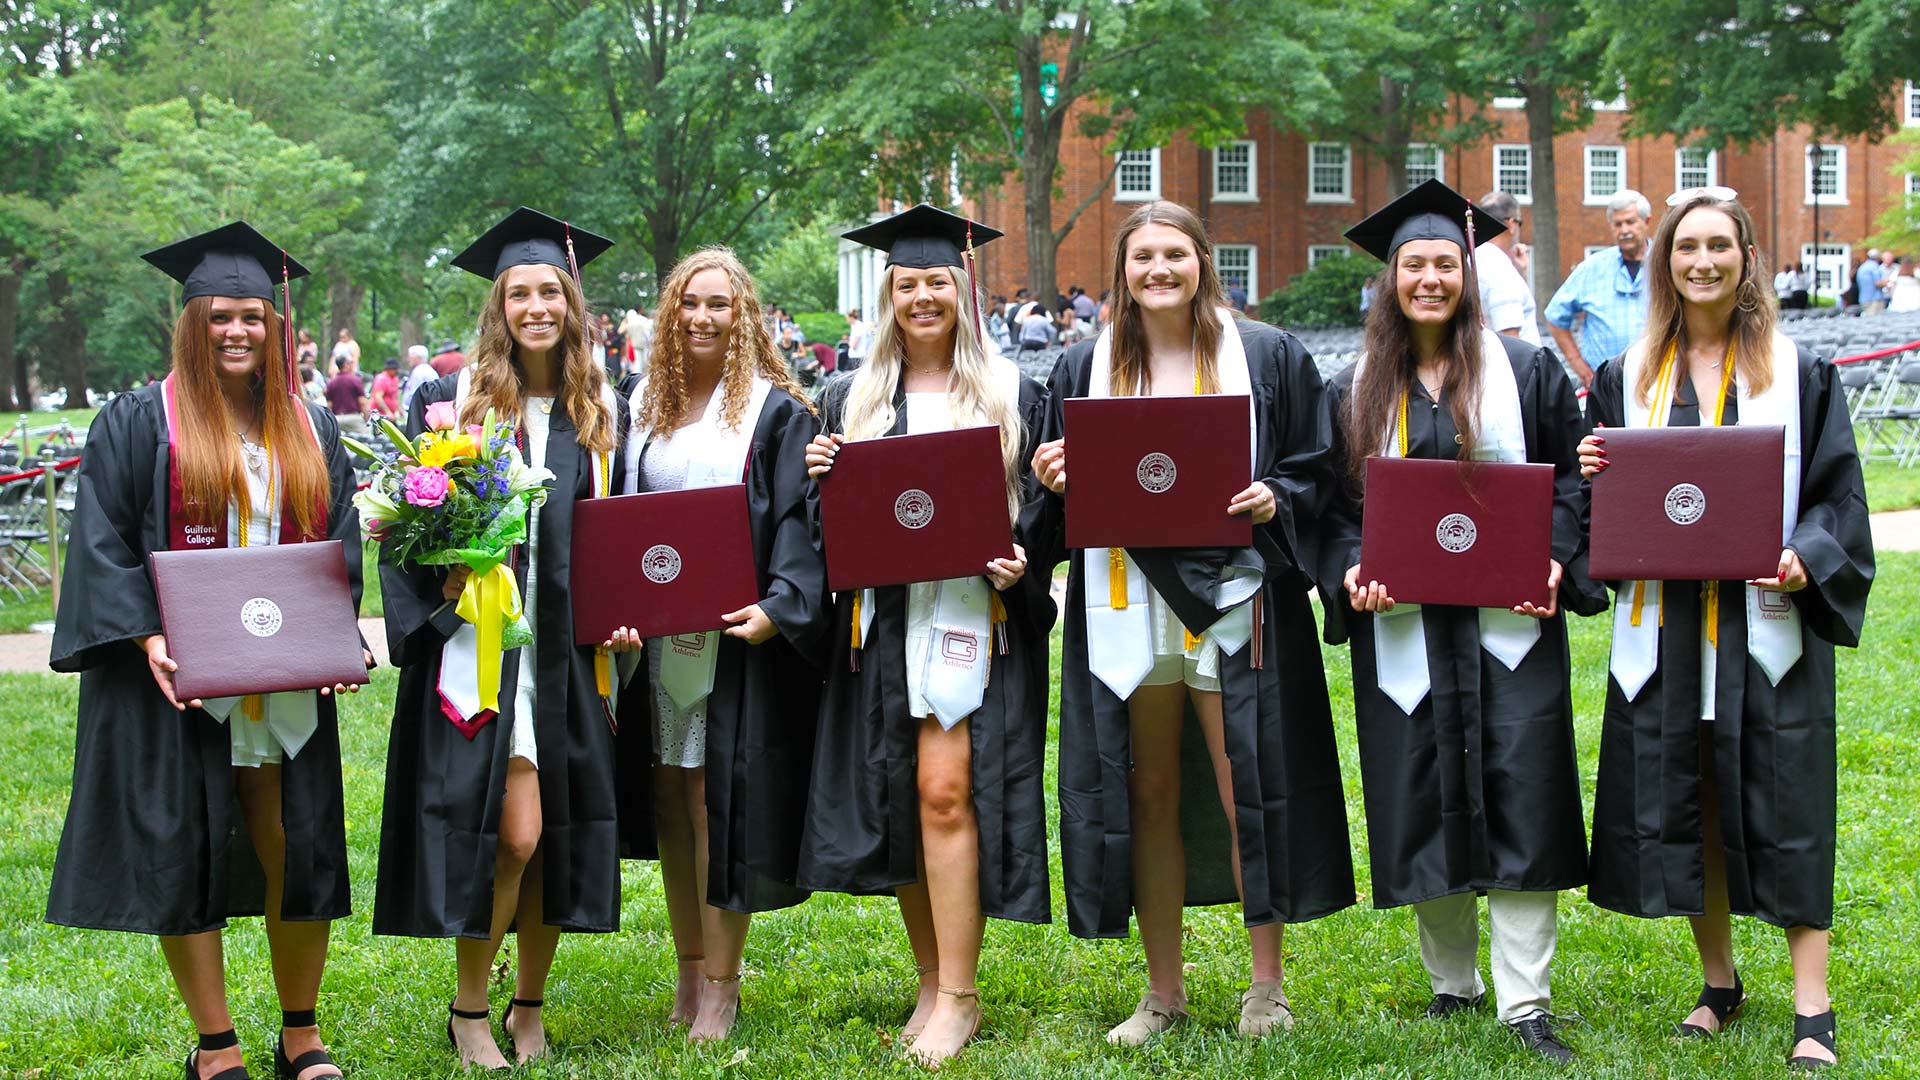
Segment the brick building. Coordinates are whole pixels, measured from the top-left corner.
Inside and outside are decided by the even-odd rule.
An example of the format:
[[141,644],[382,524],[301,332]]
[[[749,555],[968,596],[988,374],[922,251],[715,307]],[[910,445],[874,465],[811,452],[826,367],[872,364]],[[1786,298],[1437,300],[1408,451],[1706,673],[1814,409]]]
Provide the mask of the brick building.
[[[1909,192],[1920,194],[1920,177],[1890,171],[1908,150],[1858,139],[1822,144],[1818,163],[1811,160],[1806,130],[1784,130],[1766,143],[1747,148],[1681,149],[1672,137],[1625,137],[1626,111],[1601,104],[1589,128],[1555,138],[1555,163],[1560,221],[1562,277],[1592,249],[1613,243],[1605,219],[1607,198],[1622,187],[1639,190],[1652,202],[1657,222],[1664,196],[1679,188],[1719,183],[1734,187],[1753,214],[1769,264],[1814,262],[1816,204],[1822,238],[1819,263],[1823,296],[1845,288],[1879,216]],[[1321,141],[1276,128],[1258,113],[1250,115],[1247,138],[1208,151],[1181,137],[1153,150],[1127,152],[1111,187],[1083,212],[1056,255],[1059,290],[1078,284],[1097,296],[1110,280],[1109,251],[1114,230],[1139,201],[1161,197],[1193,207],[1209,223],[1222,276],[1239,281],[1257,301],[1328,253],[1350,250],[1341,232],[1389,199],[1386,166],[1348,143]],[[1409,148],[1409,183],[1436,176],[1474,199],[1498,187],[1530,206],[1534,187],[1532,155],[1518,99],[1495,99],[1487,107],[1498,125],[1492,138],[1456,149],[1417,144]],[[1021,184],[1014,179],[970,205],[972,214],[1009,235],[981,252],[987,291],[1010,295],[1027,280]],[[1092,192],[1114,163],[1099,142],[1069,133],[1061,148],[1061,190],[1053,202],[1056,224]],[[841,255],[841,308],[870,306],[881,262],[843,244]],[[1905,126],[1920,128],[1920,85],[1908,80],[1896,88],[1898,114]],[[1531,244],[1533,219],[1525,216],[1521,237]]]

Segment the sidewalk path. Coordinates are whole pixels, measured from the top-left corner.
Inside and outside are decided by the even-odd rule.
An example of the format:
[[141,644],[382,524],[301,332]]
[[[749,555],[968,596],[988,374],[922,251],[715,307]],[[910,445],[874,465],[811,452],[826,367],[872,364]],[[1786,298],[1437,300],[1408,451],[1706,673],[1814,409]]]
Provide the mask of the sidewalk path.
[[[1870,516],[1875,551],[1920,551],[1920,509],[1878,513]],[[51,635],[44,633],[0,634],[0,672],[45,672],[50,651]],[[361,632],[370,645],[380,665],[388,666],[386,637],[382,620],[375,618],[360,620]],[[1064,602],[1066,575],[1062,572],[1053,582],[1052,593],[1057,604]]]

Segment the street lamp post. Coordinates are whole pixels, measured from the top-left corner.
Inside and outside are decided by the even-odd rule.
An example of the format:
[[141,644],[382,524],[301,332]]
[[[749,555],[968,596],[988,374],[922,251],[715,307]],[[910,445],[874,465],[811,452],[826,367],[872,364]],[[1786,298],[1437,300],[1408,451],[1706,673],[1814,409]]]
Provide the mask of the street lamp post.
[[1820,250],[1820,211],[1822,196],[1819,190],[1821,173],[1822,147],[1816,140],[1808,146],[1811,192],[1813,200],[1813,264],[1810,283],[1811,287],[1810,308],[1817,308],[1820,282],[1819,266]]

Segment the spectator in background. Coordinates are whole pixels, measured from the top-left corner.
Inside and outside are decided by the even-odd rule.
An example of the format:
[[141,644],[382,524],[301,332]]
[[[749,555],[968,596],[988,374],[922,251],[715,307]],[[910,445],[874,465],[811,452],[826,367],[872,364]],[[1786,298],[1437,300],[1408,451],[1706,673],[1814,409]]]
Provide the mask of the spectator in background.
[[595,316],[590,320],[588,328],[589,351],[593,361],[604,370],[610,370],[609,382],[616,384],[619,377],[617,361],[611,356],[608,347],[608,340],[611,330],[611,317],[604,312]]
[[368,430],[367,417],[369,402],[366,386],[357,372],[357,363],[351,356],[341,358],[339,373],[327,382],[325,394],[330,409],[336,416],[341,433],[364,436]]
[[629,373],[644,373],[655,329],[654,320],[648,317],[642,304],[637,304],[627,311],[622,325],[627,347],[625,359]]
[[1098,317],[1098,306],[1080,285],[1070,285],[1069,293],[1072,310],[1076,319],[1086,324],[1090,328]]
[[297,333],[296,358],[297,362],[310,368],[316,365],[320,349],[307,329],[302,328]]
[[[1554,342],[1570,368],[1586,387],[1591,385],[1595,367],[1624,352],[1640,336],[1646,324],[1648,291],[1642,269],[1650,226],[1651,207],[1645,197],[1633,189],[1621,189],[1608,202],[1608,220],[1616,238],[1616,246],[1592,254],[1579,263],[1550,301],[1546,314]],[[1573,332],[1577,320],[1581,326],[1577,343]]]
[[1111,309],[1110,290],[1103,289],[1099,301],[1095,323],[1096,330],[1103,329],[1111,324]]
[[1078,318],[1074,309],[1070,306],[1061,310],[1055,318],[1053,326],[1054,336],[1053,345],[1062,348],[1076,343],[1092,335],[1093,331],[1091,324]]
[[627,370],[628,366],[624,319],[615,323],[610,316],[604,316],[607,321],[606,362],[610,384],[617,386]]
[[848,311],[847,351],[850,367],[857,368],[865,361],[871,348],[872,340],[872,330],[862,319],[858,308]]
[[451,339],[445,339],[440,346],[440,351],[430,359],[431,368],[440,376],[450,375],[465,366],[466,358],[459,350],[458,343]]
[[327,400],[326,395],[327,378],[317,368],[318,355],[316,351],[313,361],[300,364],[298,368],[298,378],[303,396],[313,404],[325,405]]
[[408,414],[413,396],[420,387],[435,380],[439,376],[429,361],[429,351],[423,344],[409,347],[408,354],[409,371],[402,389],[401,412],[403,416]]
[[[1542,344],[1537,322],[1536,301],[1525,277],[1524,246],[1518,243],[1519,230],[1523,223],[1522,212],[1514,195],[1501,191],[1492,191],[1479,200],[1479,208],[1506,226],[1506,231],[1477,246],[1473,254],[1484,325],[1500,334],[1521,339],[1534,346]],[[1514,254],[1515,248],[1523,252],[1518,259]]]
[[337,373],[344,369],[344,361],[350,360],[357,365],[361,352],[360,347],[353,337],[351,327],[343,327],[338,331],[336,343],[331,352],[331,373]]
[[1053,338],[1051,322],[1046,308],[1035,300],[1025,305],[1020,321],[1020,352],[1040,351],[1049,347]]
[[1783,309],[1790,308],[1793,284],[1795,264],[1790,261],[1781,265],[1773,279],[1773,288],[1778,306]]
[[1013,347],[1006,315],[1007,299],[1002,295],[995,295],[992,300],[987,319],[988,335],[1002,354],[1012,353]]
[[1920,311],[1920,279],[1916,279],[1914,260],[1911,256],[1901,258],[1896,270],[1891,267],[1892,252],[1888,252],[1882,257],[1893,271],[1883,287],[1887,294],[1886,312],[1893,313]]
[[812,350],[805,344],[797,339],[791,328],[783,328],[777,339],[777,350],[780,356],[787,361],[790,368],[798,374],[803,368],[812,358]]
[[399,358],[390,358],[385,361],[382,371],[374,377],[370,397],[371,410],[377,415],[397,422],[400,418],[401,381],[398,372]]
[[1885,310],[1887,297],[1883,287],[1887,276],[1885,265],[1881,262],[1883,253],[1876,249],[1870,249],[1866,260],[1855,274],[1854,281],[1862,316],[1878,315]]
[[1248,292],[1243,282],[1235,281],[1228,283],[1227,292],[1230,306],[1235,312],[1244,313],[1247,309],[1249,301]]

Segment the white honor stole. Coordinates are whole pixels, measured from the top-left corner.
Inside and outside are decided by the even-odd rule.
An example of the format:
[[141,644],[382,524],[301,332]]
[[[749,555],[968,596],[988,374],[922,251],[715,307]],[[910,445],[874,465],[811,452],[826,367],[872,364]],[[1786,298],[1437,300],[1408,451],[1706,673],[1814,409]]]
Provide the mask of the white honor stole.
[[[444,711],[458,715],[462,722],[470,721],[484,711],[480,703],[477,627],[463,620],[442,647],[438,690]],[[610,494],[611,474],[611,454],[591,453],[590,457],[591,497],[598,498]],[[611,670],[604,658],[596,656],[596,682],[611,716],[618,686],[611,678],[601,678]],[[457,416],[463,408],[471,387],[471,367],[459,369],[454,403]],[[602,400],[610,415],[617,417],[614,391],[603,385]],[[513,688],[502,684],[499,691],[502,699],[512,696]]]
[[[318,726],[317,689],[205,699],[202,706],[216,721],[229,724],[232,747],[231,765],[252,767],[273,761],[277,746],[290,761],[307,743]],[[278,459],[270,459],[270,487],[274,493],[269,504],[269,518],[264,540],[255,540],[249,528],[249,546],[272,546],[280,542],[285,495],[284,476]],[[226,534],[228,547],[240,547],[239,516],[242,511],[236,500],[229,500]],[[250,697],[259,699],[259,717],[251,717],[244,708],[239,722],[233,722],[232,713]],[[298,408],[318,444],[311,414],[301,402]],[[252,514],[250,491],[244,513]],[[171,381],[163,385],[163,393],[171,393]]]
[[[918,613],[908,604],[908,630],[925,629],[930,637],[921,674],[921,691],[942,730],[948,730],[980,708],[990,676],[994,588],[983,574],[937,582],[932,610]],[[995,385],[1004,396],[1008,408],[1018,414],[1021,371],[1011,361],[990,352],[989,361]],[[869,639],[875,604],[874,589],[864,589],[857,600],[861,642]]]
[[[688,467],[682,490],[742,483],[752,436],[772,385],[757,374],[752,378],[747,405],[737,428],[728,428],[720,415],[724,404],[724,388],[716,388],[698,422],[670,434],[668,438],[689,440]],[[707,631],[656,639],[660,650],[659,683],[682,714],[696,707],[711,694],[715,681],[721,631]],[[648,381],[642,379],[630,399],[633,426],[626,447],[626,494],[640,490],[642,457],[652,433],[641,422],[641,405]],[[638,665],[638,656],[622,656],[623,677]]]
[[[1746,380],[1735,371],[1739,425],[1784,427],[1782,546],[1788,541],[1797,522],[1801,464],[1800,402],[1797,346],[1777,329],[1771,343],[1772,382],[1763,393],[1753,396]],[[1635,699],[1658,666],[1663,582],[1655,581],[1623,582],[1615,601],[1610,670],[1629,702]],[[1764,591],[1749,585],[1744,588],[1747,626],[1747,650],[1775,686],[1797,662],[1802,654],[1801,615],[1785,593]],[[1626,427],[1664,426],[1667,416],[1651,417],[1649,404],[1639,402],[1634,391],[1644,365],[1661,361],[1649,357],[1645,338],[1627,352],[1621,361]],[[1701,631],[1701,707],[1703,719],[1714,718],[1714,690],[1717,674],[1717,649],[1710,644],[1704,616]],[[1670,413],[1673,387],[1655,387],[1652,396],[1665,399]],[[1675,381],[1682,377],[1676,362],[1672,376]],[[1700,402],[1703,418],[1711,403]]]
[[[1091,548],[1081,551],[1089,670],[1119,698],[1126,700],[1155,666],[1151,588],[1135,561],[1121,548]],[[1214,608],[1223,614],[1199,635],[1203,642],[1210,641],[1225,655],[1234,655],[1250,641],[1253,630],[1252,607],[1247,602],[1259,591],[1264,575],[1246,568],[1230,567],[1215,588]],[[1216,362],[1221,394],[1247,396],[1251,471],[1259,441],[1252,392],[1252,370],[1231,312],[1221,308],[1216,314],[1223,328]],[[1112,342],[1110,327],[1098,336],[1091,357],[1088,391],[1089,398],[1111,397],[1110,377]]]
[[[1473,460],[1512,463],[1526,462],[1526,449],[1517,382],[1502,342],[1492,330],[1481,328],[1481,382]],[[1377,686],[1409,716],[1431,691],[1431,674],[1420,605],[1396,602],[1392,611],[1375,613],[1373,625]],[[1516,670],[1540,637],[1539,620],[1503,608],[1478,608],[1481,647],[1510,670]],[[1400,456],[1397,416],[1383,438],[1380,456]],[[1368,358],[1363,354],[1356,364],[1355,381],[1357,386]]]

